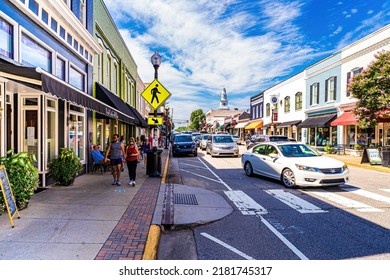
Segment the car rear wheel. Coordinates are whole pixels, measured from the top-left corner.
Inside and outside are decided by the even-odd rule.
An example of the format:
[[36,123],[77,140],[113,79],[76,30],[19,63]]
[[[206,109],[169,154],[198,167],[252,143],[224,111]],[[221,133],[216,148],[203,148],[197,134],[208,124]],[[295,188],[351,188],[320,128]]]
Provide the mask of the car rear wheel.
[[288,168],[286,168],[282,173],[281,180],[283,184],[286,188],[295,188],[296,186],[296,181],[295,176],[292,170]]
[[253,176],[253,170],[252,166],[250,162],[246,162],[244,166],[245,174],[248,176]]

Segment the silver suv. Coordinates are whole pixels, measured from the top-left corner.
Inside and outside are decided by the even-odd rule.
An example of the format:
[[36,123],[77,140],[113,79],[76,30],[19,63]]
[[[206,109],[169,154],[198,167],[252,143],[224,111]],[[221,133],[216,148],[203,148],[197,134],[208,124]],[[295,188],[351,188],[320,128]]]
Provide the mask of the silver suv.
[[249,149],[255,145],[262,142],[286,142],[290,141],[289,137],[288,136],[278,135],[261,135],[258,134],[251,136],[251,138],[246,141],[247,149]]
[[206,147],[206,152],[207,154],[211,154],[211,156],[223,156],[221,155],[229,156],[233,156],[238,157],[239,153],[239,148],[237,144],[233,139],[231,135],[227,134],[211,134],[213,135],[209,135],[207,140]]

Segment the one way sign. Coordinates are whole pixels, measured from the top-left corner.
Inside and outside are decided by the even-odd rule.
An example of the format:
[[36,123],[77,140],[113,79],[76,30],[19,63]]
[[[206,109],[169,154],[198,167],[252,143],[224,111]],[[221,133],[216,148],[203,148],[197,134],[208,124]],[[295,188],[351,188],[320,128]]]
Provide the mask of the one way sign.
[[163,123],[163,118],[161,117],[148,117],[148,125],[162,125]]

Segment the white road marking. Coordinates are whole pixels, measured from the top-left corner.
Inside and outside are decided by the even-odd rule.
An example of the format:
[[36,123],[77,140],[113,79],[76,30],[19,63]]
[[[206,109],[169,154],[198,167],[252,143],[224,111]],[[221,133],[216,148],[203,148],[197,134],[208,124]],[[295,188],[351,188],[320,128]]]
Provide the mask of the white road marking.
[[310,260],[298,249],[288,240],[278,231],[263,217],[259,215],[258,218],[260,218],[261,222],[269,228],[285,245],[291,250],[302,260]]
[[384,212],[381,210],[373,207],[363,203],[347,198],[344,197],[324,190],[317,190],[315,191],[309,191],[310,194],[312,194],[316,195],[344,206],[347,208],[356,209],[357,211],[364,212]]
[[201,177],[205,179],[207,179],[215,182],[223,184],[222,183],[222,182],[208,177],[192,172],[182,169],[179,169],[182,171],[196,176]]
[[181,162],[180,165],[185,165],[197,168],[204,169],[208,169],[206,168],[205,167],[192,164],[185,163]]
[[297,196],[283,190],[277,189],[273,189],[275,190],[265,190],[265,192],[271,195],[280,201],[297,211],[304,214],[309,213],[321,213],[328,212],[298,197]]
[[220,178],[217,174],[210,169],[198,156],[198,160],[213,174],[221,183],[222,184],[230,191],[232,191],[232,189],[221,179]]
[[365,197],[382,202],[389,203],[390,205],[390,198],[385,196],[384,196],[374,193],[357,188],[353,187],[341,187],[343,190]]
[[242,214],[247,215],[267,214],[268,212],[265,208],[260,205],[250,197],[243,192],[244,191],[237,190],[235,191],[226,191],[224,192],[227,196],[236,206],[242,213]]
[[388,192],[390,192],[390,189],[380,189],[380,190]]
[[253,260],[255,259],[248,255],[247,255],[244,253],[226,243],[206,233],[202,232],[201,235],[207,238],[224,247],[239,255],[245,259],[249,260]]

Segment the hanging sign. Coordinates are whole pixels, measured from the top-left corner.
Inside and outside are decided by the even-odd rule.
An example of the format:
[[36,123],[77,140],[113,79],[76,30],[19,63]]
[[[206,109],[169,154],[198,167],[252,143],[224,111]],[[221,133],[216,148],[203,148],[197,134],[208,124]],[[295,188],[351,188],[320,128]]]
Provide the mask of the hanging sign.
[[4,166],[0,166],[0,184],[4,199],[8,214],[10,221],[12,227],[14,227],[13,220],[14,215],[17,215],[19,219],[20,218],[16,205],[15,201],[9,182],[6,172],[5,168]]

